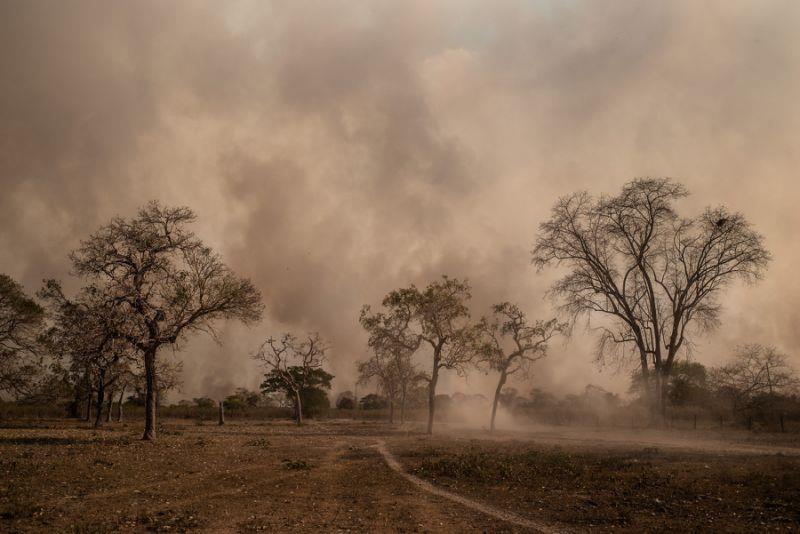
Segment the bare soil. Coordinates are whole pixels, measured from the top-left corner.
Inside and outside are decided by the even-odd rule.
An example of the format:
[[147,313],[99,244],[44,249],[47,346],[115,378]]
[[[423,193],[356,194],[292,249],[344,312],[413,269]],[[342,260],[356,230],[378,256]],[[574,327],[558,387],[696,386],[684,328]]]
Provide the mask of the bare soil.
[[[6,424],[0,431],[0,532],[251,532],[264,531],[349,532],[527,532],[536,530],[486,513],[486,507],[526,519],[551,531],[800,531],[800,457],[792,447],[733,443],[714,449],[708,443],[725,443],[721,438],[698,443],[648,436],[644,446],[640,440],[591,437],[586,439],[546,432],[508,433],[490,437],[482,432],[464,430],[429,438],[413,428],[391,428],[386,423],[347,421],[311,422],[299,428],[287,421],[231,422],[223,426],[166,420],[155,443],[140,441],[141,423],[112,424],[96,431],[68,420]],[[427,490],[389,467],[377,447],[382,441],[404,471],[465,499],[461,502]]]

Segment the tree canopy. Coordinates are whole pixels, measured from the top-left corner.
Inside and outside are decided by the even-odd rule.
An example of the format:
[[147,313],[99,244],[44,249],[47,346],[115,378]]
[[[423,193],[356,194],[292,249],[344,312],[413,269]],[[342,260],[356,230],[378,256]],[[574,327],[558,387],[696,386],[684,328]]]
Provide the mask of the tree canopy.
[[259,319],[263,309],[260,293],[249,280],[237,277],[222,261],[219,256],[195,237],[187,226],[195,220],[195,214],[187,207],[162,207],[158,202],[150,202],[131,219],[116,217],[82,242],[80,247],[70,255],[75,273],[88,278],[91,284],[89,289],[105,296],[118,312],[112,316],[124,318],[115,325],[116,332],[136,349],[144,361],[146,381],[146,418],[144,439],[153,439],[155,435],[156,354],[161,346],[179,344],[190,333],[205,332],[215,336],[214,321],[220,319],[237,319],[249,324]]
[[37,344],[44,317],[44,310],[40,305],[25,293],[23,287],[6,274],[0,273],[0,393],[9,393],[16,396],[29,394],[33,389],[35,381],[41,371],[41,360],[37,357]]

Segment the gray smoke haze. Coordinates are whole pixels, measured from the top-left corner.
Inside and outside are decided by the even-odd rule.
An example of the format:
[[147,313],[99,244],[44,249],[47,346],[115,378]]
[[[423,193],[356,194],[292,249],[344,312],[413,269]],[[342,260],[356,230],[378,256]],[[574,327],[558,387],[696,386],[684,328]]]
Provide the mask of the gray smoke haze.
[[[270,332],[318,330],[329,340],[336,389],[353,389],[353,361],[366,355],[365,337],[356,320],[362,303],[377,304],[387,291],[413,282],[422,285],[442,274],[469,278],[474,288],[474,315],[486,313],[490,303],[513,299],[536,318],[554,313],[542,294],[556,273],[537,274],[529,263],[530,245],[556,197],[580,189],[611,194],[636,175],[672,176],[693,191],[681,207],[687,214],[718,202],[744,212],[766,237],[775,259],[763,284],[732,289],[726,297],[722,328],[699,342],[694,357],[712,365],[725,359],[738,342],[773,343],[797,357],[800,287],[796,273],[800,153],[800,4],[793,1],[650,2],[511,1],[325,2],[138,2],[6,0],[0,6],[0,268],[34,292],[43,277],[61,277],[71,288],[67,252],[113,215],[128,216],[150,199],[193,207],[200,218],[194,230],[239,273],[253,279],[263,292],[268,313],[259,327],[223,326],[221,348],[208,339],[194,339],[184,348],[186,396],[221,395],[237,386],[257,387],[260,373],[248,356]],[[579,329],[568,344],[555,343],[550,358],[538,368],[537,384],[555,391],[580,390],[588,381],[624,392],[626,376],[592,364],[593,337]],[[479,372],[466,382],[451,375],[443,385],[444,391],[488,385]]]

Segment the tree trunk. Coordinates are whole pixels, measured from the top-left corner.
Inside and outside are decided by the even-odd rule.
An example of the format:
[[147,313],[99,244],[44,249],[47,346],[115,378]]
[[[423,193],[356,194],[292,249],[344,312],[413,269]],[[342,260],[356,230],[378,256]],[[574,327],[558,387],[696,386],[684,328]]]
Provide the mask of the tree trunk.
[[221,399],[219,402],[219,418],[218,425],[222,427],[225,423],[224,412],[224,403]]
[[123,405],[125,389],[125,386],[123,385],[120,395],[118,403],[117,422],[122,422],[123,420]]
[[102,420],[103,410],[105,398],[105,371],[101,371],[99,375],[99,379],[97,395],[97,400],[95,421],[93,426],[96,428],[100,427],[102,424]]
[[85,421],[88,422],[91,420],[91,413],[93,402],[93,392],[90,388],[87,397],[87,401],[85,417]]
[[498,404],[502,389],[507,379],[507,375],[506,370],[502,370],[495,393],[493,403],[491,415],[490,428],[490,433],[494,432],[495,428],[495,421]]
[[79,387],[76,385],[74,389],[74,397],[72,401],[68,406],[68,416],[72,418],[79,418],[79,411],[80,397],[81,393]]
[[402,389],[401,399],[400,412],[400,421],[402,425],[405,421],[405,417],[406,397],[407,391],[405,385]]
[[657,369],[655,373],[654,372],[656,381],[655,386],[654,410],[656,418],[656,424],[659,426],[666,426],[666,411],[668,400],[667,396],[668,392],[667,384],[668,384],[669,373],[664,369]]
[[302,410],[302,404],[301,400],[300,391],[296,390],[294,393],[295,399],[295,416],[297,425],[302,425],[303,421]]
[[391,398],[389,402],[390,403],[389,410],[389,422],[390,424],[394,424],[394,407],[395,407],[393,398],[392,400]]
[[106,417],[105,419],[107,423],[111,423],[112,413],[112,407],[113,409],[115,391],[113,389],[109,392],[107,405],[106,410]]
[[429,408],[427,428],[427,434],[431,435],[433,430],[435,407],[435,398],[436,386],[438,381],[439,365],[439,357],[438,352],[434,357],[434,364],[428,391],[428,404]]
[[155,368],[156,348],[151,348],[146,351],[144,355],[145,364],[146,386],[145,417],[145,429],[142,440],[154,440],[156,437],[156,401],[155,397],[156,389],[156,372]]

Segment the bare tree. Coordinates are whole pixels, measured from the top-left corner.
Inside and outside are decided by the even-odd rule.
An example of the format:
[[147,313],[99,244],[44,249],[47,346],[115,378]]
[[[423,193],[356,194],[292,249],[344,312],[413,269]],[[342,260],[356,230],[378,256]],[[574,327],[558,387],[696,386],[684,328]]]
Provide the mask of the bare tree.
[[711,370],[709,381],[713,389],[722,395],[730,397],[736,410],[751,406],[755,399],[764,398],[771,399],[775,396],[795,393],[800,385],[800,380],[788,362],[788,357],[773,347],[767,347],[757,344],[750,344],[738,347],[731,363]]
[[432,373],[424,378],[428,383],[428,415],[427,432],[432,434],[435,411],[436,388],[441,369],[450,369],[460,373],[474,360],[473,343],[475,331],[469,320],[470,315],[466,303],[471,297],[469,283],[444,276],[441,281],[432,282],[423,291],[413,286],[389,292],[382,302],[386,311],[374,314],[368,305],[362,309],[361,322],[369,332],[371,325],[387,320],[397,326],[393,343],[415,352],[423,342],[432,349]]
[[496,413],[502,390],[509,376],[518,373],[526,377],[530,374],[531,364],[547,356],[548,343],[552,337],[567,329],[567,325],[554,318],[547,321],[537,321],[531,325],[523,311],[516,305],[509,302],[504,302],[493,306],[493,314],[491,318],[482,318],[476,327],[479,333],[476,350],[481,361],[500,374],[492,405],[490,425],[490,432],[494,432]]
[[329,348],[317,332],[309,334],[302,341],[289,333],[284,333],[279,340],[271,336],[261,345],[254,358],[261,362],[267,371],[265,384],[269,383],[269,389],[273,391],[282,390],[291,396],[297,424],[301,425],[303,421],[301,393],[308,387],[315,385],[314,380],[326,361],[326,352]]
[[665,178],[635,180],[625,185],[620,195],[595,199],[584,192],[561,198],[554,207],[550,219],[541,224],[540,233],[532,253],[534,263],[540,269],[549,265],[563,265],[569,272],[552,287],[551,294],[562,301],[562,310],[574,318],[581,315],[601,317],[598,357],[635,355],[641,367],[642,377],[654,409],[663,413],[666,403],[664,386],[676,356],[690,345],[692,334],[711,329],[717,325],[720,307],[718,298],[723,289],[736,278],[749,282],[760,279],[770,259],[762,238],[739,213],[730,212],[724,207],[708,209],[694,218],[680,218],[672,207],[675,201],[687,195],[684,186]]
[[146,381],[146,419],[143,440],[155,439],[156,432],[156,360],[159,349],[164,346],[177,346],[189,333],[204,332],[214,335],[213,324],[216,319],[238,319],[250,324],[259,319],[263,309],[259,292],[250,281],[236,277],[218,257],[185,227],[196,219],[194,213],[186,207],[169,208],[152,201],[130,220],[115,218],[82,243],[81,247],[70,255],[77,274],[89,277],[99,284],[126,320],[118,333],[135,348],[144,364]]
[[0,392],[10,393],[18,396],[28,394],[31,390],[36,378],[42,370],[41,361],[36,357],[37,339],[44,320],[44,310],[32,299],[26,295],[21,285],[6,275],[0,273]]

